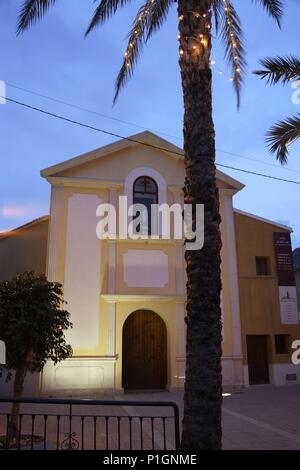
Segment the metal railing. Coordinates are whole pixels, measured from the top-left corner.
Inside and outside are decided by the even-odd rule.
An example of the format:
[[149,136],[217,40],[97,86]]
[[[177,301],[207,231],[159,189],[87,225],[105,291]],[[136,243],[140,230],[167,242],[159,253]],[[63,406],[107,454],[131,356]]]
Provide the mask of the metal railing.
[[[0,449],[4,449],[55,450],[180,450],[179,412],[177,404],[173,402],[96,400],[84,399],[35,399],[23,398],[15,400],[8,398],[0,398]],[[13,440],[10,433],[11,421],[11,407],[15,403],[19,403],[20,407]]]

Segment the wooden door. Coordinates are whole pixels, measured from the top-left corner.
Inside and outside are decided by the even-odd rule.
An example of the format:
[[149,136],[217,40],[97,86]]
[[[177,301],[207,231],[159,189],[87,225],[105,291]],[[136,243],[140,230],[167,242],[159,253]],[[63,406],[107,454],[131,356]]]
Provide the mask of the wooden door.
[[268,355],[268,351],[267,336],[247,336],[247,353],[248,357],[249,379],[249,384],[269,384],[269,372]]
[[145,310],[138,310],[131,314],[125,322],[123,329],[122,380],[124,390],[141,390],[145,389],[152,390],[165,388],[167,381],[167,350],[166,327],[164,322],[158,315],[151,311]]

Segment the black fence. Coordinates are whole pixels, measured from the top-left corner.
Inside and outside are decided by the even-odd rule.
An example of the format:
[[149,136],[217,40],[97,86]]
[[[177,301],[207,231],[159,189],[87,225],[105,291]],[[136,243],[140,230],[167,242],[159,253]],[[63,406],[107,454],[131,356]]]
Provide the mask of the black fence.
[[[0,449],[57,450],[180,450],[179,412],[177,404],[172,402],[136,401],[123,401],[60,399],[23,399],[17,400],[0,398]],[[11,435],[11,408],[14,403],[18,403],[20,407],[14,429],[15,433]]]

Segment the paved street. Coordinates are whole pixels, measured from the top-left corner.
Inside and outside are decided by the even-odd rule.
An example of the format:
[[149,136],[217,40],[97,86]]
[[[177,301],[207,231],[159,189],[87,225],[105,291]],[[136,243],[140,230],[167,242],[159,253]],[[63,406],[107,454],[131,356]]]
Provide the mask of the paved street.
[[[223,410],[223,449],[244,450],[277,450],[300,450],[300,387],[295,386],[279,388],[268,386],[260,386],[243,390],[224,397]],[[154,423],[154,433],[151,424],[151,420],[147,417],[143,422],[143,445],[145,449],[150,449],[154,438],[156,450],[162,448],[162,436],[166,433],[166,448],[172,448],[174,444],[174,434],[172,426],[167,423],[165,431],[160,417],[169,415],[171,410],[163,408],[148,409],[128,406],[122,407],[108,407],[84,406],[73,406],[73,411],[78,417],[73,419],[72,430],[76,435],[80,448],[84,444],[85,449],[93,448],[95,441],[99,449],[108,445],[111,450],[117,448],[120,434],[120,446],[124,449],[129,447],[129,425],[128,416],[134,416],[132,423],[132,446],[136,449],[140,448],[140,416],[157,416],[158,418]],[[44,418],[46,413],[50,415],[47,419],[47,448],[55,448],[56,444],[60,447],[64,441],[68,444],[68,434],[69,428],[68,409],[63,405],[42,405],[22,405],[23,418],[22,432],[29,432],[32,424],[27,413],[39,413],[35,421],[35,434],[43,435],[45,423]],[[128,400],[173,401],[177,402],[182,415],[182,393],[165,393],[158,393],[115,395],[104,395],[91,397],[98,399]],[[106,438],[106,428],[105,415],[115,416],[118,414],[123,416],[119,429],[117,417],[109,421],[109,439]],[[57,433],[57,414],[68,414],[61,418]],[[3,416],[0,434],[5,432],[5,416]],[[0,413],[8,411],[7,405],[0,405]],[[85,419],[83,429],[81,415],[90,416]]]
[[[223,410],[223,449],[249,450],[253,449],[260,450],[274,450],[278,449],[287,450],[300,450],[300,386],[283,387],[260,386],[233,393],[231,396],[224,397]],[[158,400],[170,399],[176,401],[179,405],[182,412],[182,393],[164,393],[166,394],[144,395],[127,395],[126,398],[133,399],[153,399],[156,395]]]
[[264,449],[271,450],[282,449],[287,450],[300,449],[300,387],[282,387],[278,388],[269,386],[263,386],[255,388],[251,388],[239,394],[235,394],[230,397],[224,397],[223,416],[223,445],[225,449]]

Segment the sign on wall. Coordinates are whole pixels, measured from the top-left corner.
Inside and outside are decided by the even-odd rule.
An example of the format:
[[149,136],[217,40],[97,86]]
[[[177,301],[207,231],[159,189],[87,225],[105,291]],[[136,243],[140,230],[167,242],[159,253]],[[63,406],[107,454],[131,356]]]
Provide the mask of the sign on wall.
[[285,232],[274,232],[274,239],[275,251],[277,270],[279,292],[280,308],[281,320],[282,324],[298,324],[299,318],[297,300],[297,296],[294,273],[293,266],[293,262],[291,240],[290,234]]

